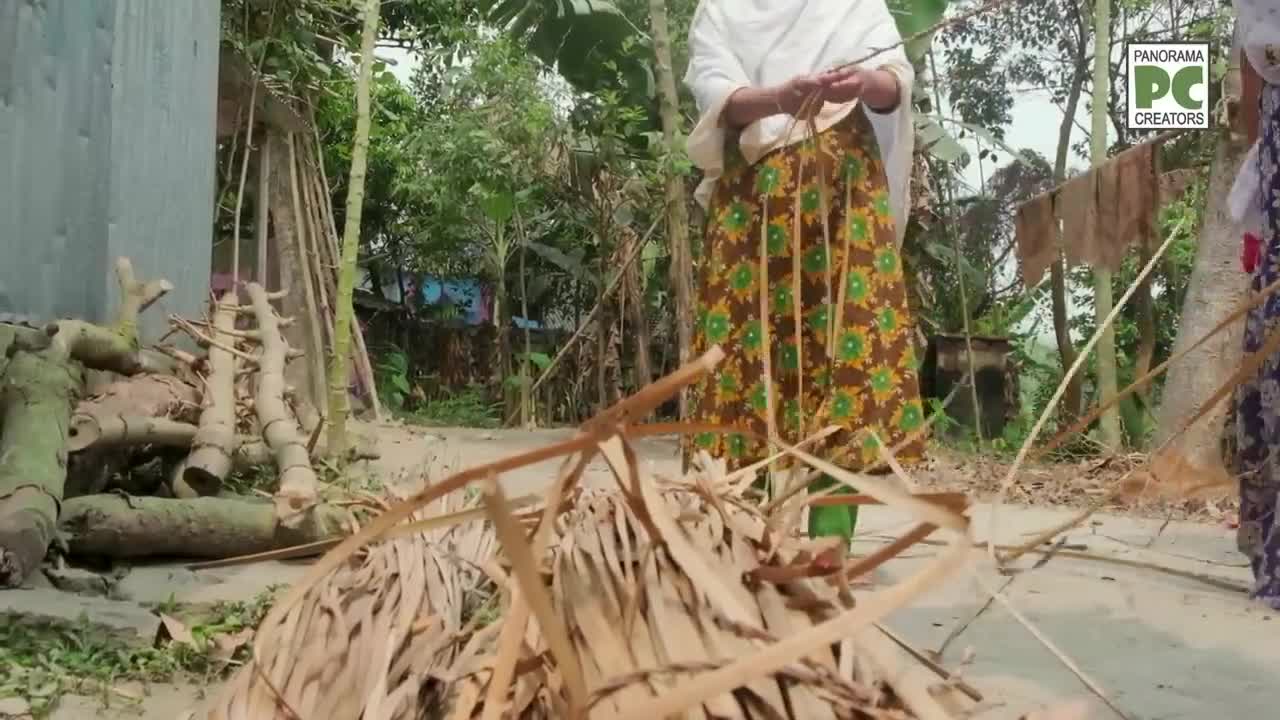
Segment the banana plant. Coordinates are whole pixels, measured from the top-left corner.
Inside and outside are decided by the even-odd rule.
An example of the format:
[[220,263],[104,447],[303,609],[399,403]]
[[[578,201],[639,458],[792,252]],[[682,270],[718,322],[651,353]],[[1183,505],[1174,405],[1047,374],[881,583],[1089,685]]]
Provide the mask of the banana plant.
[[[934,33],[929,30],[941,21],[949,4],[949,0],[888,0],[887,4],[901,36],[906,40],[905,48],[908,58],[920,73],[931,46]],[[943,163],[964,166],[969,163],[969,153],[960,142],[929,113],[920,113],[913,117],[917,143],[921,150]],[[926,89],[917,84],[915,102],[928,101]]]
[[[930,48],[933,33],[928,31],[936,25],[943,18],[950,0],[888,0],[888,6],[902,37],[907,40],[906,49],[909,59],[916,62],[924,58]],[[926,33],[917,38],[921,33]]]
[[515,36],[528,39],[530,50],[544,63],[554,66],[569,83],[580,90],[594,92],[617,86],[620,75],[628,86],[643,88],[651,94],[653,84],[651,68],[638,55],[629,51],[644,39],[616,5],[608,0],[480,0],[479,7],[486,22]]

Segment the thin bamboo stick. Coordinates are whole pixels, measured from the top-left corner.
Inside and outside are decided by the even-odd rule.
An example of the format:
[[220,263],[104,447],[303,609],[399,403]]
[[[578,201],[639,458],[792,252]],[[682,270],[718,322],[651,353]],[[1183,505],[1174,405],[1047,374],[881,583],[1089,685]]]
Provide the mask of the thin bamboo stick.
[[[325,333],[325,348],[332,347],[333,335],[333,310],[321,252],[324,243],[322,237],[324,231],[317,202],[310,166],[300,152],[296,165],[301,181],[301,187],[304,216],[310,228],[308,248],[309,252],[308,268],[314,275],[318,301],[324,321],[323,326]],[[305,152],[308,146],[304,137],[302,151]]]
[[[358,378],[368,395],[372,412],[376,421],[381,422],[383,418],[382,408],[378,396],[372,367],[362,330],[358,321],[352,323],[352,331],[355,347],[353,354]],[[319,169],[323,192],[320,193],[322,204],[325,209],[329,227],[329,248],[333,258],[337,257],[338,252],[336,224],[328,191],[329,186],[320,149],[318,131],[312,123],[315,136],[314,147],[314,156],[317,168]],[[332,266],[336,274],[336,261]]]
[[295,218],[295,249],[302,267],[295,269],[303,278],[303,295],[307,318],[305,328],[308,338],[308,360],[313,396],[317,405],[322,406],[325,395],[324,339],[315,290],[310,270],[309,225],[303,213],[297,168],[297,155],[293,133],[286,136],[289,164],[288,173],[293,211]]
[[258,283],[264,287],[269,287],[268,270],[269,254],[268,250],[269,200],[269,183],[271,170],[270,155],[265,143],[258,153],[259,162],[256,201],[255,235],[257,247],[257,269],[255,277]]

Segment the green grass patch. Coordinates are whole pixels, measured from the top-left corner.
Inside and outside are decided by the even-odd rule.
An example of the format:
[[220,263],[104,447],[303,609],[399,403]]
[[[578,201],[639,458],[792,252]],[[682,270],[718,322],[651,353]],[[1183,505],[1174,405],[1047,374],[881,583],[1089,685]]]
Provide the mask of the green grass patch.
[[166,602],[155,608],[158,613],[177,615],[191,635],[191,642],[168,642],[155,646],[144,646],[82,617],[76,622],[57,622],[12,614],[0,615],[0,697],[24,697],[36,718],[47,717],[56,707],[59,699],[67,693],[101,697],[104,703],[117,704],[137,701],[113,689],[124,683],[171,682],[190,677],[214,682],[250,656],[249,644],[238,646],[229,658],[218,656],[218,641],[256,626],[269,610],[275,596],[273,588],[248,601],[219,603],[203,608],[185,608]]
[[439,427],[461,427],[491,429],[499,427],[502,421],[501,412],[501,403],[494,403],[487,398],[483,387],[474,385],[464,389],[453,391],[442,397],[428,401],[415,410],[402,412],[401,417],[407,422],[420,425]]

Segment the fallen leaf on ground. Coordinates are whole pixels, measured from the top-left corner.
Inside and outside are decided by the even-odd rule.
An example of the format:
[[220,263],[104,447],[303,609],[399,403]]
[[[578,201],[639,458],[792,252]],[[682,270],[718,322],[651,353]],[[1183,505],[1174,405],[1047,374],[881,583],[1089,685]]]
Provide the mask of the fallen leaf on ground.
[[236,651],[251,641],[254,635],[254,628],[244,628],[238,632],[229,634],[220,634],[213,637],[211,655],[212,659],[223,665],[229,664],[233,659]]
[[184,623],[173,617],[162,613],[160,617],[164,631],[173,642],[195,646],[195,641],[190,629]]

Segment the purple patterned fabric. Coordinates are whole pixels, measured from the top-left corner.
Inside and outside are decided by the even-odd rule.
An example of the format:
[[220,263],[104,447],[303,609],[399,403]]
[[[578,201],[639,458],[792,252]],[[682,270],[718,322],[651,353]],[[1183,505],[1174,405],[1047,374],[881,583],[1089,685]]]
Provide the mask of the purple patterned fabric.
[[[1257,376],[1239,387],[1236,423],[1238,447],[1237,463],[1241,475],[1241,509],[1238,542],[1240,550],[1249,558],[1255,578],[1253,597],[1272,608],[1280,611],[1280,518],[1276,515],[1280,500],[1280,355],[1269,357]],[[1257,291],[1280,278],[1280,106],[1280,85],[1265,84],[1262,91],[1259,164],[1261,177],[1260,200],[1265,220],[1262,227],[1263,257],[1252,278],[1252,289]],[[1246,352],[1257,352],[1271,333],[1280,329],[1280,295],[1274,294],[1248,315],[1244,343]]]

